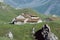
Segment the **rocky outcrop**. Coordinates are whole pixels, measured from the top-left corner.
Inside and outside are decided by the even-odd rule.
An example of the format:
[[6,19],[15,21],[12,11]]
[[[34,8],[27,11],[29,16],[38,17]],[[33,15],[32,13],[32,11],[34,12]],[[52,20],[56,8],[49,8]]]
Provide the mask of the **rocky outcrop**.
[[35,31],[34,37],[35,35],[35,39],[40,40],[58,40],[58,38],[55,34],[51,32],[50,28],[46,23],[41,29],[36,32]]

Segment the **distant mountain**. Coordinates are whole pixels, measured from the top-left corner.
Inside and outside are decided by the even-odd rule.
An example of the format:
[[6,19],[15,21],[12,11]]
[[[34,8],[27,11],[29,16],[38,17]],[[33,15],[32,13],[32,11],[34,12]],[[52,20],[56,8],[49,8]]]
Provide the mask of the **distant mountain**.
[[60,15],[60,0],[4,0],[4,2],[16,8],[32,8],[36,10],[41,13],[48,14],[53,14]]
[[52,0],[52,1],[44,5],[33,8],[35,9],[39,12],[46,14],[53,14],[60,15],[60,0]]

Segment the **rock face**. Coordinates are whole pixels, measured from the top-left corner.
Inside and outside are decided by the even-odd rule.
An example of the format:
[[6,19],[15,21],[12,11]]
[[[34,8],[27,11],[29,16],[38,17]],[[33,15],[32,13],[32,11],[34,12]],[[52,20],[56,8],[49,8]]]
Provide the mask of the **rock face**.
[[8,35],[11,40],[13,39],[13,35],[12,32],[9,32]]
[[51,32],[50,27],[46,24],[41,28],[43,29],[41,29],[36,32],[35,31],[34,37],[35,35],[35,39],[40,40],[58,40],[58,38],[55,34]]
[[34,34],[35,38],[35,39],[40,40],[45,40],[41,32],[42,32],[42,28],[41,30],[39,30]]
[[58,40],[58,38],[55,34],[51,32],[48,37],[49,37],[50,40]]

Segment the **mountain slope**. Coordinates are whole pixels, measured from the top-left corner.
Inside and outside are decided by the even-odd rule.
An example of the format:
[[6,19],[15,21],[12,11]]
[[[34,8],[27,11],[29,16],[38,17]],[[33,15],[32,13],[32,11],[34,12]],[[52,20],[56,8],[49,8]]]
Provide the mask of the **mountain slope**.
[[[11,16],[13,16],[13,17],[17,15],[14,14],[15,11],[15,9],[9,6],[10,6],[3,3],[0,3],[1,5],[0,6],[1,8],[0,8],[0,20],[4,20],[5,19],[6,22],[6,21],[11,19]],[[13,15],[14,15],[14,16]]]
[[[50,22],[44,22],[37,24],[26,24],[22,25],[24,24],[20,25],[14,25],[7,23],[10,22],[11,22],[11,20],[22,13],[30,13],[35,14],[41,17],[42,18],[50,17],[51,16],[46,16],[42,14],[40,14],[34,10],[30,9],[21,9],[17,10],[13,8],[8,5],[4,4],[1,3],[0,8],[1,6],[0,11],[0,39],[3,40],[10,40],[8,36],[5,35],[10,31],[13,33],[13,40],[34,40],[34,38],[32,36],[32,28],[35,27],[37,29],[35,31],[39,30],[39,28],[40,30],[42,26],[47,23],[51,28],[51,31],[57,35],[59,39],[60,40],[60,35],[59,37],[60,33],[60,21]],[[3,5],[4,7],[2,7]],[[5,6],[6,6],[7,7],[5,7]]]
[[12,20],[14,18],[22,13],[27,13],[36,14],[37,16],[37,12],[36,12],[32,9],[28,8],[30,9],[20,9],[18,10],[13,8],[6,4],[2,3],[0,3],[1,4],[0,7],[0,20],[3,21],[8,22]]

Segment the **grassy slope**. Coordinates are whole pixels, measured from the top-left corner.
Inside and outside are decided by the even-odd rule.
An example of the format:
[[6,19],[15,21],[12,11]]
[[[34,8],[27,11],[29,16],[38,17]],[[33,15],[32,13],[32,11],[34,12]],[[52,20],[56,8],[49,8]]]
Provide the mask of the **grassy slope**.
[[[37,29],[35,31],[39,30],[42,26],[42,25],[46,23],[41,23],[39,24],[33,24],[35,25],[30,24],[18,25],[5,24],[0,24],[0,34],[1,38],[2,36],[6,36],[5,35],[9,30],[12,31],[13,35],[14,35],[14,39],[19,40],[33,40],[31,30],[32,32],[32,27],[35,27]],[[60,24],[52,22],[50,22],[46,24],[50,24],[48,25],[50,26],[53,33],[54,33],[60,38],[59,34],[60,36]]]
[[[22,10],[16,10],[14,8],[11,8],[9,7],[9,8],[7,6],[8,10],[7,9],[2,9],[2,8],[0,8],[0,37],[2,37],[2,38],[0,38],[0,39],[5,40],[5,38],[3,38],[4,37],[6,36],[6,34],[8,31],[12,31],[13,35],[14,35],[14,38],[15,40],[33,40],[33,38],[32,38],[32,33],[31,32],[32,31],[32,27],[35,27],[36,29],[35,31],[39,30],[45,23],[34,24],[33,26],[32,24],[24,24],[24,25],[11,25],[11,24],[8,24],[9,23],[5,24],[4,22],[10,22],[13,18],[22,13],[22,12],[28,13],[29,11],[30,13],[35,13],[36,14],[36,12],[35,11],[32,11],[32,9],[22,9]],[[60,38],[59,34],[60,35],[60,31],[59,31],[60,30],[60,21],[59,22],[49,22],[47,24],[49,24],[49,26],[51,27],[52,32],[54,32]],[[41,14],[41,15],[39,15],[40,17],[45,18],[46,16],[43,15]],[[9,40],[8,38],[6,40]],[[3,39],[2,38],[3,38]]]

